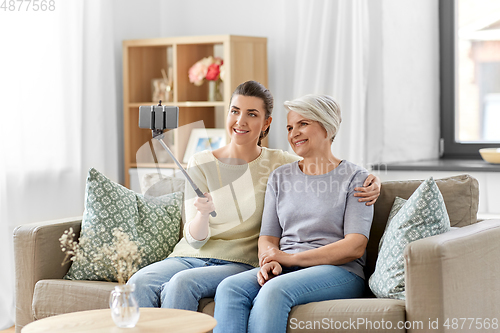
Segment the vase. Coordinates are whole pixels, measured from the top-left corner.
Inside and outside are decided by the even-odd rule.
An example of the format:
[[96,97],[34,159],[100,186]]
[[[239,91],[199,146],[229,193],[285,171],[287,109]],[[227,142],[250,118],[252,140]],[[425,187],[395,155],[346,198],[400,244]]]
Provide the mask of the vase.
[[110,304],[111,314],[113,320],[118,327],[123,328],[130,328],[135,327],[139,319],[140,314],[138,304],[134,296],[135,285],[134,284],[130,285],[122,285],[116,286],[114,290],[111,292],[109,304]]
[[212,80],[208,81],[209,86],[208,101],[221,101],[223,100],[221,91],[220,90],[220,86],[221,80],[219,79],[217,80]]

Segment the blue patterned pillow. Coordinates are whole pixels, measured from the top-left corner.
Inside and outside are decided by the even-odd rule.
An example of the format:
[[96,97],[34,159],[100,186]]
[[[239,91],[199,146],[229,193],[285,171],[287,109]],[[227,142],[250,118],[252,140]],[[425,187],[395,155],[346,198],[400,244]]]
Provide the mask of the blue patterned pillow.
[[107,280],[116,281],[113,270],[101,265],[92,263],[89,259],[104,245],[110,245],[113,240],[112,232],[115,228],[119,228],[129,236],[130,240],[137,242],[139,247],[142,251],[142,261],[139,268],[164,259],[170,254],[179,239],[183,193],[177,192],[158,197],[145,199],[143,195],[138,194],[112,181],[93,168],[88,173],[86,188],[85,209],[82,221],[80,237],[80,249],[88,255],[76,257],[65,278],[77,280]]
[[386,298],[405,299],[404,262],[404,250],[407,244],[416,240],[450,231],[450,222],[444,201],[440,191],[432,177],[420,185],[390,222],[386,228],[377,259],[375,270],[369,280],[369,286],[376,297]]

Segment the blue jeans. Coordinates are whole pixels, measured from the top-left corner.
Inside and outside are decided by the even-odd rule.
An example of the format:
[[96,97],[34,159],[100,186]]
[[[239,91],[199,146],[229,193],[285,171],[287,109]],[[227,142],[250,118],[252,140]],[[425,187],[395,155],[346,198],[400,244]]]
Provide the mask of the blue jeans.
[[216,289],[219,283],[227,277],[253,268],[253,266],[245,264],[216,259],[207,258],[173,257],[154,263],[143,268],[134,274],[128,282],[128,284],[135,284],[136,288],[134,294],[140,307],[154,307],[171,308],[197,311],[199,299],[207,297],[214,297]]
[[227,278],[218,286],[215,298],[215,312],[214,316],[217,321],[217,325],[213,332],[233,333],[244,332],[258,333],[269,332],[286,332],[288,318],[291,308],[296,305],[326,300],[362,297],[365,288],[364,279],[340,267],[331,265],[320,265],[306,268],[300,268],[284,269],[282,274],[268,281],[261,288],[257,281],[257,273],[260,268],[256,268]]

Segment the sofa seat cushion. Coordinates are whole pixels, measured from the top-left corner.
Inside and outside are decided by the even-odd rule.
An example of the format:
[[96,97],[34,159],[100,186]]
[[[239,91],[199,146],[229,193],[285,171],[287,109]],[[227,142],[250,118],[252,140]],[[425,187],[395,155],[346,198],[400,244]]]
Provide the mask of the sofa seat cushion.
[[118,284],[109,282],[97,281],[74,281],[58,279],[52,279],[48,280],[41,280],[36,283],[34,291],[32,307],[34,319],[36,320],[51,316],[72,312],[108,308],[110,293]]
[[[73,312],[109,308],[109,298],[111,292],[118,283],[99,281],[67,280],[56,279],[39,280],[35,286],[33,301],[33,311],[34,319],[37,320],[56,315]],[[202,298],[199,303],[199,311],[213,316],[215,303],[213,298]]]
[[211,316],[214,316],[214,313],[215,303],[213,298],[203,298],[199,300],[198,312],[200,312],[205,313]]
[[[311,332],[375,332],[379,333],[385,331],[381,327],[392,327],[386,331],[395,332],[406,332],[404,325],[406,316],[405,309],[405,301],[393,299],[359,298],[357,299],[351,299],[333,300],[318,302],[314,302],[293,307],[290,313],[287,333],[304,331]],[[200,300],[198,311],[213,316],[215,304],[213,298],[204,298]],[[303,330],[309,325],[313,328],[316,320],[316,328]],[[336,329],[334,324],[346,326]],[[398,330],[398,323],[402,323],[403,327]],[[359,330],[353,329],[353,325],[356,325]]]
[[[310,303],[293,307],[290,313],[288,324],[287,333],[300,332],[306,331],[311,332],[382,332],[386,331],[395,332],[407,332],[404,327],[406,315],[405,312],[405,301],[392,299],[359,298],[357,299],[351,299],[333,300]],[[403,327],[399,330],[398,325]]]

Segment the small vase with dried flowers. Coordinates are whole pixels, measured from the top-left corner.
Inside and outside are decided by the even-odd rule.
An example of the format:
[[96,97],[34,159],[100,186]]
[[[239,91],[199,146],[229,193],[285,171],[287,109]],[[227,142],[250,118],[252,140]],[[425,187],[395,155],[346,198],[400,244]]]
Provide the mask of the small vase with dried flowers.
[[84,243],[91,241],[86,237],[80,237],[79,242],[74,240],[75,234],[72,228],[63,233],[59,240],[62,250],[66,255],[61,265],[63,265],[71,261],[80,260],[87,262],[96,272],[101,267],[108,267],[114,276],[103,276],[103,279],[118,281],[118,286],[111,292],[110,299],[111,316],[117,326],[121,328],[127,328],[134,327],[139,319],[140,314],[138,304],[133,295],[135,286],[126,284],[129,278],[136,272],[141,260],[141,251],[136,242],[132,241],[128,235],[118,228],[114,229],[112,233],[113,237],[112,243],[103,245],[99,250],[91,253],[84,251]]

